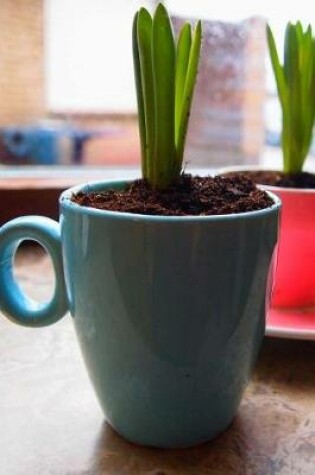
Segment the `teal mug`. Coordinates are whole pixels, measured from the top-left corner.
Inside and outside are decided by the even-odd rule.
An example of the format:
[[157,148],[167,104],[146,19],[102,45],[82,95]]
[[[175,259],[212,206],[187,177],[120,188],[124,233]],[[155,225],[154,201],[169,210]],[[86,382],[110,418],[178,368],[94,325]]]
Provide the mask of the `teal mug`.
[[[269,304],[270,292],[266,292],[269,270],[277,239],[280,200],[270,193],[274,204],[268,209],[225,216],[181,217],[148,216],[97,210],[77,205],[71,199],[74,192],[122,187],[124,182],[110,182],[76,187],[63,193],[60,200],[60,224],[47,218],[34,216],[18,218],[4,225],[0,232],[0,308],[11,320],[23,325],[37,327],[54,323],[70,310],[89,375],[108,422],[120,434],[132,442],[155,447],[187,447],[209,440],[223,431],[233,420],[256,359],[265,329],[265,305]],[[41,304],[31,301],[20,288],[13,275],[14,254],[21,241],[27,239],[39,242],[51,256],[56,276],[55,292],[50,302]]]

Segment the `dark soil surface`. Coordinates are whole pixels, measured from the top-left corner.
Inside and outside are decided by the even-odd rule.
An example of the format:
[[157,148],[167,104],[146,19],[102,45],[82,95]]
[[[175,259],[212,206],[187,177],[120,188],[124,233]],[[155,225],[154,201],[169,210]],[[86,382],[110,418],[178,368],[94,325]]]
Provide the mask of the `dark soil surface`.
[[104,210],[118,211],[148,215],[183,216],[218,215],[246,212],[270,207],[273,203],[267,194],[255,186],[251,180],[244,176],[228,177],[200,177],[183,174],[176,184],[163,191],[151,189],[146,181],[142,179],[136,180],[128,184],[124,190],[107,190],[103,192],[80,193],[73,196],[73,201],[81,205]]
[[286,188],[315,189],[315,175],[306,172],[302,172],[297,174],[291,175],[285,174],[281,172],[268,170],[262,170],[260,171],[253,171],[231,172],[224,175],[227,176],[233,176],[240,175],[245,176],[252,180],[257,184],[262,184],[266,185],[282,187]]

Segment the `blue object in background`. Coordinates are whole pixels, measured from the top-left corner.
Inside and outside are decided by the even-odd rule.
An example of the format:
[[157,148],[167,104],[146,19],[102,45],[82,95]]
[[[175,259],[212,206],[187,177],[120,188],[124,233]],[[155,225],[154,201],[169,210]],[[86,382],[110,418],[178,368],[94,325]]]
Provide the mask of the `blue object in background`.
[[58,163],[59,159],[59,154],[58,139],[61,133],[55,129],[47,128],[38,128],[34,133],[34,156],[37,163],[46,165]]
[[85,130],[73,129],[69,129],[68,132],[70,135],[72,139],[73,143],[72,162],[75,164],[81,164],[83,160],[84,150],[84,146],[87,141],[95,136],[101,135],[99,133]]
[[77,164],[81,164],[84,159],[84,146],[87,141],[93,138],[110,135],[116,131],[109,128],[103,129],[87,129],[67,124],[55,125],[35,124],[37,125],[19,126],[11,126],[0,129],[0,139],[5,151],[9,158],[9,162],[13,164],[29,164],[50,165],[68,163],[65,156],[65,152],[62,145],[65,140],[70,142],[71,150],[70,163]]
[[16,159],[17,163],[20,161],[46,165],[55,164],[59,162],[59,153],[58,140],[63,131],[60,129],[44,126],[15,126],[3,128],[0,133],[4,145],[8,152]]

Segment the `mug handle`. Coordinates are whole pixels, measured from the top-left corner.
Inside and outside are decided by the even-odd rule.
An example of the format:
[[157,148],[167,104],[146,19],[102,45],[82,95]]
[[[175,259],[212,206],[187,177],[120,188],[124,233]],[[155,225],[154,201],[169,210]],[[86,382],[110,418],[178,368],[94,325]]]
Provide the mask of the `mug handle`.
[[[0,307],[2,312],[15,323],[29,327],[41,327],[49,325],[58,321],[66,314],[69,308],[65,285],[62,258],[60,231],[60,225],[55,221],[46,217],[36,216],[26,216],[14,219],[2,226],[0,230]],[[54,293],[50,301],[43,303],[36,302],[25,294],[17,282],[13,274],[14,256],[18,247],[25,240],[30,240],[35,241],[45,248],[51,257],[55,274],[55,286]]]

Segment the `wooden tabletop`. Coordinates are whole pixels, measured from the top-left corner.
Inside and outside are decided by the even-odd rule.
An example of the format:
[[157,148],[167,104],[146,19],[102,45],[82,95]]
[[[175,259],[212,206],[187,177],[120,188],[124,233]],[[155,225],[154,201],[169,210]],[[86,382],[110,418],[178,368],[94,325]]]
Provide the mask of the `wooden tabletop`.
[[[132,445],[121,438],[106,424],[88,379],[79,351],[70,315],[51,327],[40,329],[28,329],[16,326],[0,315],[0,475],[97,475],[101,474],[120,475],[171,475],[175,474],[186,475],[315,475],[315,342],[266,339],[252,381],[247,390],[236,418],[232,425],[223,435],[213,442],[189,450],[154,450]],[[22,285],[36,298],[43,299],[50,295],[53,279],[49,261],[38,248],[27,246],[18,253],[16,271]]]

